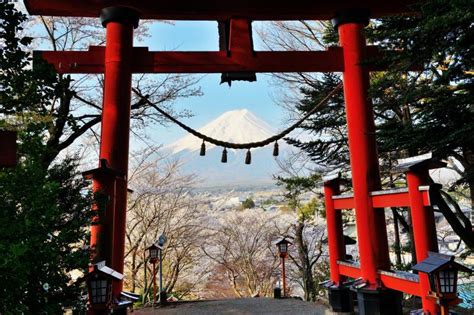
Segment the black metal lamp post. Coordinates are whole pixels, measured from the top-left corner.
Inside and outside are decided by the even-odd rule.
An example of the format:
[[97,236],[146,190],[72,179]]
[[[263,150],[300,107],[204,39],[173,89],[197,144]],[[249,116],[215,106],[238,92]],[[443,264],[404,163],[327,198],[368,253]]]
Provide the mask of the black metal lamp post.
[[167,294],[166,292],[163,288],[163,276],[162,272],[163,270],[163,257],[162,255],[164,246],[167,240],[167,238],[165,234],[161,234],[158,240],[159,252],[159,263],[160,273],[159,277],[160,287],[160,304],[163,305],[166,303],[167,298]]

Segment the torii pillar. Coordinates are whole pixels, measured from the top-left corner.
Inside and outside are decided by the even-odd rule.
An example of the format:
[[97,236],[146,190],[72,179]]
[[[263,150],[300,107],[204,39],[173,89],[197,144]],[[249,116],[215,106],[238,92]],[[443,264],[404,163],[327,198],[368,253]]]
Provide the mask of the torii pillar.
[[355,214],[360,260],[361,278],[368,283],[366,287],[357,290],[359,310],[360,314],[386,314],[389,309],[395,314],[401,313],[401,293],[383,288],[377,270],[390,270],[389,251],[384,210],[374,208],[370,196],[371,191],[379,190],[381,186],[375,131],[373,108],[368,92],[369,88],[369,71],[363,63],[367,58],[367,49],[364,28],[369,23],[369,10],[363,9],[353,9],[338,12],[332,22],[339,32],[340,44],[343,49],[344,69],[343,73],[344,89],[350,158],[355,207]]
[[[106,264],[118,272],[123,273],[123,267],[124,254],[127,200],[127,181],[129,146],[131,102],[131,83],[132,77],[131,64],[133,45],[133,30],[138,26],[139,16],[135,10],[123,7],[109,7],[102,10],[100,16],[102,24],[106,28],[105,69],[105,78],[101,126],[100,159],[107,161],[109,168],[126,175],[115,179],[115,202],[113,208],[113,226],[111,235],[105,236],[109,239],[108,244],[112,244],[113,249],[110,253],[110,257],[102,257],[107,261]],[[113,288],[113,297],[119,296],[122,289],[122,282],[117,281]],[[98,183],[94,182],[94,187],[99,186]]]

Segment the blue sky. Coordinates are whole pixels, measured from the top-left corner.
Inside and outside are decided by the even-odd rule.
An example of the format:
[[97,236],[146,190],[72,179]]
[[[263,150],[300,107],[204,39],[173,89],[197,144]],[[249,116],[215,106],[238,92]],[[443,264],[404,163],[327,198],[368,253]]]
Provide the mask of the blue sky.
[[[178,100],[174,105],[177,110],[185,108],[190,109],[195,116],[183,121],[193,127],[198,128],[227,111],[237,109],[246,108],[252,111],[260,118],[266,121],[276,129],[281,129],[280,125],[284,118],[284,112],[274,101],[278,93],[270,83],[271,79],[268,74],[257,74],[257,82],[234,82],[230,88],[225,84],[220,85],[220,74],[204,74],[199,84],[204,96]],[[194,51],[218,50],[218,43],[217,22],[209,22],[179,21],[173,24],[155,23],[150,27],[150,37],[139,43],[134,44],[138,46],[148,46],[150,50],[171,50]],[[187,134],[176,126],[170,126],[170,128],[157,127],[152,137],[157,143],[168,144]],[[259,49],[258,41],[254,46]]]

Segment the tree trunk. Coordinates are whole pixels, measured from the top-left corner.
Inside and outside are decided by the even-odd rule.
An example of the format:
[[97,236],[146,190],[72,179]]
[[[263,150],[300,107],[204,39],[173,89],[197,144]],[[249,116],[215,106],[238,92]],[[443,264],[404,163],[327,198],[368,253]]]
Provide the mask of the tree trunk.
[[135,293],[136,285],[136,281],[137,273],[138,271],[136,267],[137,252],[138,251],[134,250],[132,256],[132,262],[131,269],[132,275],[131,292]]
[[455,212],[453,212],[439,190],[433,190],[430,195],[430,199],[432,199],[434,204],[436,204],[446,219],[453,229],[453,230],[464,242],[466,246],[473,250],[474,250],[474,234],[472,230],[472,225],[467,220],[467,218],[464,218],[465,220],[460,219]]
[[[409,227],[408,234],[409,232],[410,249],[412,264],[413,265],[417,264],[416,253],[412,224],[411,213],[410,208],[407,214],[407,219]],[[412,126],[413,122],[409,103],[404,103],[402,106],[402,123],[405,127]],[[402,155],[404,157],[409,157],[417,155],[419,152],[412,149],[403,150]],[[403,77],[406,83],[408,75],[404,73]],[[408,86],[405,87],[408,89]]]
[[298,254],[301,265],[300,271],[302,275],[303,279],[303,284],[304,296],[306,301],[315,301],[316,297],[316,285],[314,281],[311,268],[311,264],[309,256],[308,249],[304,241],[303,234],[305,223],[299,221],[295,227],[295,242],[298,249]]
[[[472,225],[474,226],[474,151],[469,149],[465,149],[464,148],[463,153],[465,160],[464,166],[465,168],[465,172],[467,179],[468,186],[470,191],[470,196],[471,210],[469,214],[469,218]],[[474,228],[473,231],[474,233]]]
[[396,267],[398,268],[402,265],[401,258],[401,251],[399,229],[399,221],[396,214],[396,209],[392,207],[392,212],[394,223],[394,238],[395,236],[394,243],[394,250],[396,257]]
[[[470,216],[469,218],[471,222],[471,223],[474,227],[474,177],[473,179],[468,181],[469,188],[470,190],[471,208],[469,216]],[[472,232],[474,232],[474,228],[473,227]]]

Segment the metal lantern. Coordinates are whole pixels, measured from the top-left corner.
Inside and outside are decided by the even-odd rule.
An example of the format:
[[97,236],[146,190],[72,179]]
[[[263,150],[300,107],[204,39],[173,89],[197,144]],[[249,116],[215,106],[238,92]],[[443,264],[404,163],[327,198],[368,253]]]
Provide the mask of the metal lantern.
[[431,292],[427,294],[441,299],[455,299],[457,292],[457,278],[458,271],[463,271],[471,274],[472,270],[454,261],[454,256],[445,255],[437,253],[429,252],[429,257],[428,257],[413,267],[411,269],[428,274]]
[[150,252],[150,258],[154,259],[158,258],[158,249],[150,249],[149,254]]
[[458,270],[452,267],[439,271],[438,275],[439,287],[439,292],[443,294],[456,293],[457,283],[457,276]]
[[286,256],[287,258],[288,252],[288,246],[292,243],[287,240],[287,239],[283,237],[283,238],[276,242],[275,245],[277,246],[281,260],[282,273],[281,274],[282,281],[283,297],[286,297],[287,292],[286,289],[286,282],[285,261]]
[[95,274],[89,282],[90,292],[90,298],[91,304],[109,304],[111,297],[110,292],[111,294],[111,282],[104,277],[100,277],[99,274]]
[[102,261],[94,265],[94,270],[87,275],[87,282],[89,294],[89,303],[93,309],[97,309],[108,308],[112,303],[112,285],[114,281],[120,281],[124,278],[122,274],[110,268],[105,265],[105,261]]
[[288,244],[286,243],[280,243],[279,246],[279,250],[280,254],[287,254]]
[[283,238],[277,242],[276,245],[278,249],[281,258],[282,257],[286,257],[288,253],[288,246],[292,244],[292,243],[287,240],[285,239],[287,238]]
[[163,248],[155,243],[152,244],[152,245],[147,248],[148,252],[149,259],[151,263],[155,263],[159,259],[160,251]]

